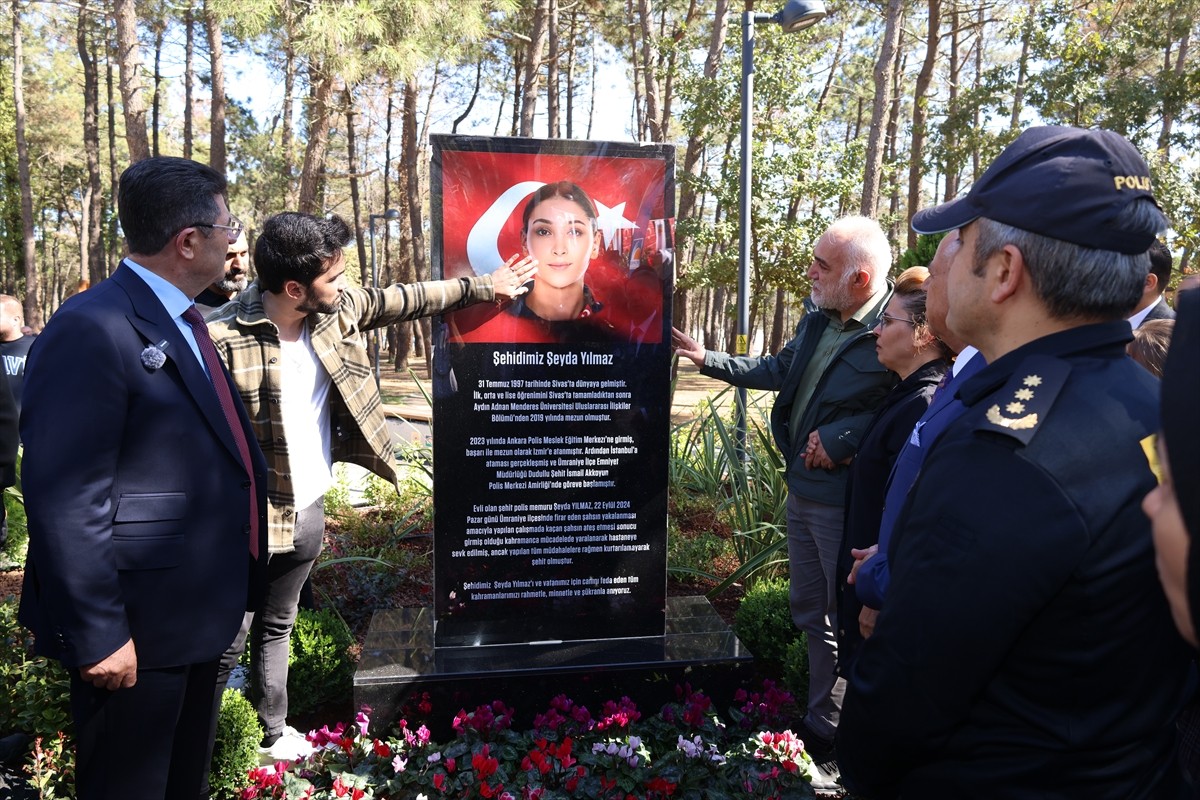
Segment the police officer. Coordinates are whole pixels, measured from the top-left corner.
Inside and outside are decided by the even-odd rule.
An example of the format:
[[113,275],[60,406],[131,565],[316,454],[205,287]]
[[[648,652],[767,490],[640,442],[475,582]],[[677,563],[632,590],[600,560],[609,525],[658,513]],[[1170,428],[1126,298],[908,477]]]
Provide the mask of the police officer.
[[950,266],[948,325],[961,339],[979,348],[989,365],[957,389],[966,410],[935,443],[897,521],[890,551],[893,579],[873,637],[866,641],[851,671],[838,737],[838,755],[846,788],[863,797],[1016,797],[1163,798],[1180,796],[1179,778],[1173,762],[1173,720],[1184,696],[1188,659],[1156,581],[1150,532],[1138,503],[1155,482],[1140,442],[1157,429],[1157,382],[1124,355],[1131,331],[1125,319],[1139,299],[1148,268],[1147,248],[1167,223],[1152,197],[1148,168],[1130,143],[1112,132],[1041,126],[1024,132],[1000,155],[965,197],[915,215],[912,227],[921,232],[960,231]]

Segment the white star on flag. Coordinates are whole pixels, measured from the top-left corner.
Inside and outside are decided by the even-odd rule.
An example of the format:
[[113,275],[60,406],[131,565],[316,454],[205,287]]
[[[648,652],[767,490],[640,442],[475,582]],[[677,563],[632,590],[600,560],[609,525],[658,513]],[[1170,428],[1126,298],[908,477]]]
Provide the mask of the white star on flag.
[[618,236],[620,229],[637,229],[637,225],[624,217],[625,202],[624,201],[611,208],[598,201],[594,201],[597,211],[597,225],[603,236],[606,249],[611,249],[614,241]]

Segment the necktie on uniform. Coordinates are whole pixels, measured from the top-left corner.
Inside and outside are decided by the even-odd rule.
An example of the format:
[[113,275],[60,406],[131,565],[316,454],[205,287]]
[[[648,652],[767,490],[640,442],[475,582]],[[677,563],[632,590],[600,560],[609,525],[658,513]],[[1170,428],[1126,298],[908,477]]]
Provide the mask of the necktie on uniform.
[[228,381],[224,379],[224,371],[204,320],[197,308],[193,305],[182,314],[182,318],[192,329],[198,348],[206,366],[224,416],[229,427],[249,479],[250,501],[250,530],[249,549],[251,556],[257,558],[259,550],[258,545],[259,522],[256,483],[247,439],[239,418]]

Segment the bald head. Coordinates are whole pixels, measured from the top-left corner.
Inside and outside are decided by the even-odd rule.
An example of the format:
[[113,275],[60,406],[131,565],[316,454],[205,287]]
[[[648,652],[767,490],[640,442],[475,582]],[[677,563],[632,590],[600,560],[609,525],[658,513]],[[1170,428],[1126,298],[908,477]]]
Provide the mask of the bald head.
[[0,295],[0,341],[14,341],[22,337],[22,328],[24,324],[23,307],[20,301],[9,295]]
[[850,216],[834,221],[814,246],[813,263],[808,273],[812,286],[812,300],[821,308],[838,312],[844,320],[865,304],[871,296],[884,287],[891,262],[891,247],[884,232],[875,220],[860,216]]

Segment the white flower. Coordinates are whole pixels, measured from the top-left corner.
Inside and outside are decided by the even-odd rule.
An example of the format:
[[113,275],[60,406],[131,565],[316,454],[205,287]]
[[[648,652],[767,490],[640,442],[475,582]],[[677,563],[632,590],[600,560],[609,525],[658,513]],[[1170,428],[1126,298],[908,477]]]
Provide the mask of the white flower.
[[162,367],[166,361],[166,357],[164,351],[169,344],[165,339],[155,345],[151,345],[145,348],[141,353],[141,360],[144,366],[150,371],[154,371]]

